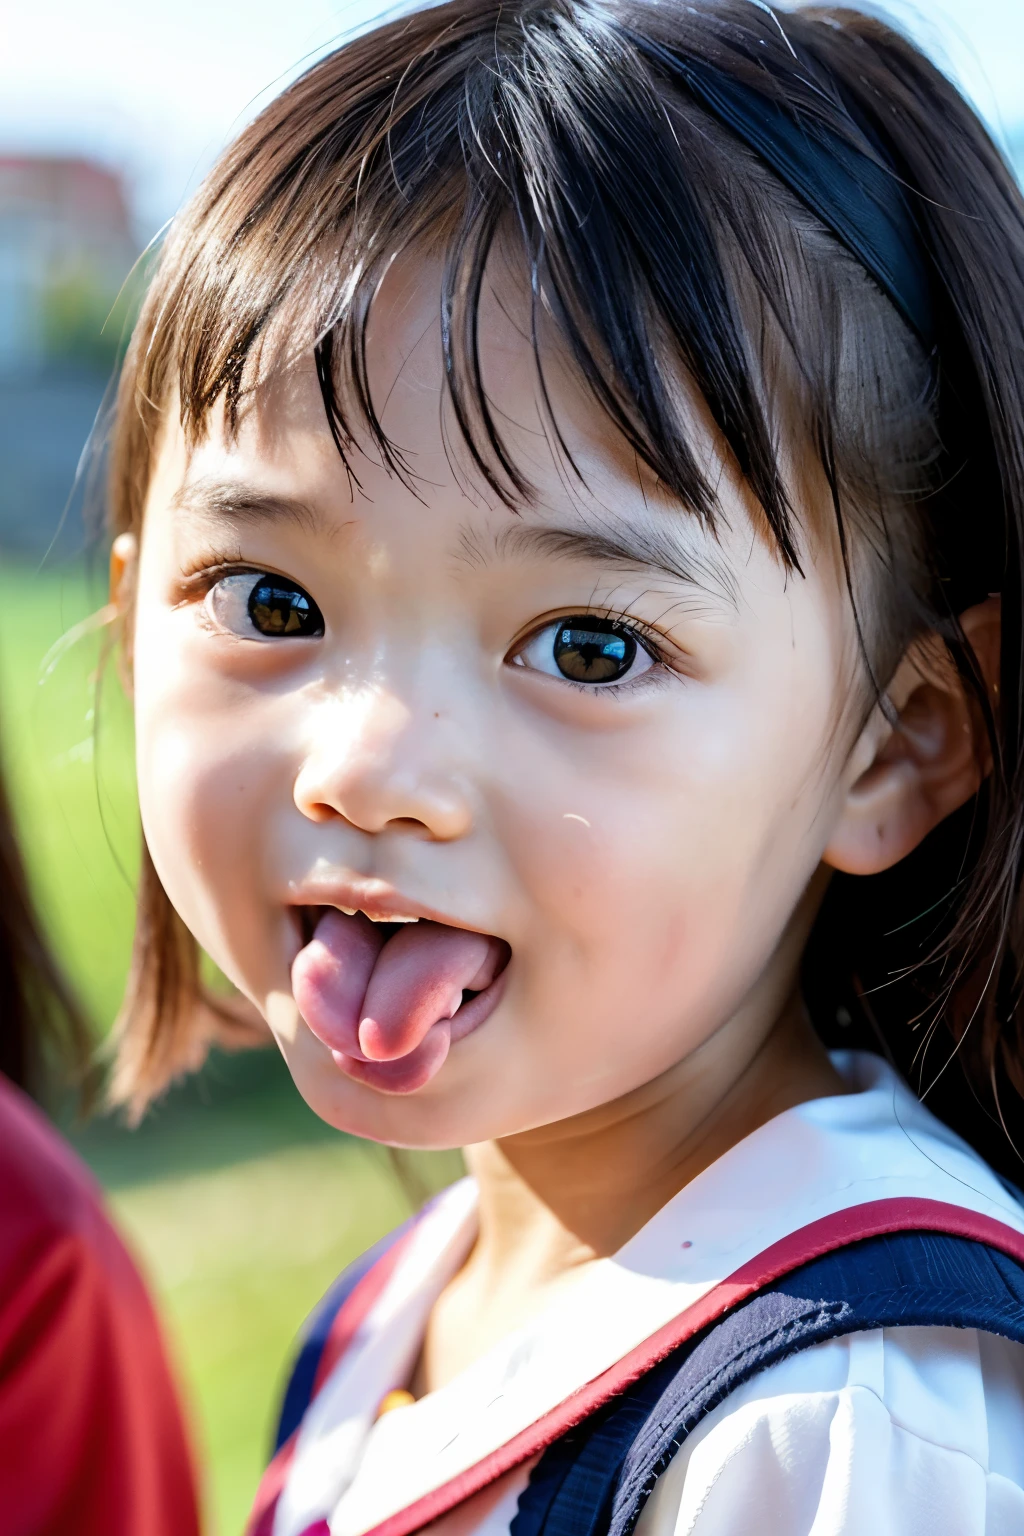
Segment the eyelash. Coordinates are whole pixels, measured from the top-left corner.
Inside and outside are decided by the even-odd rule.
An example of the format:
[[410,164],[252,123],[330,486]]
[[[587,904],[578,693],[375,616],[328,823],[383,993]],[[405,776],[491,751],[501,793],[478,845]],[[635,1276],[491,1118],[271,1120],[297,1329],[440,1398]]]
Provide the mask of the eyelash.
[[229,575],[244,574],[260,575],[265,574],[283,574],[270,571],[265,566],[257,567],[235,557],[208,554],[196,558],[182,573],[177,584],[183,602],[195,600],[204,596],[220,580]]
[[[593,685],[562,676],[557,680],[560,685],[592,697],[598,692],[603,696],[620,696],[647,689],[667,686],[677,672],[667,658],[664,637],[650,625],[622,611],[603,610],[598,608],[583,608],[579,614],[607,619],[627,633],[650,655],[653,665],[638,677],[624,682],[603,684],[598,688]],[[532,627],[528,634],[516,643],[515,650],[517,654],[536,636],[562,615],[555,614]]]
[[654,664],[648,671],[635,679],[619,683],[606,683],[598,687],[566,678],[558,679],[559,685],[593,697],[599,693],[602,697],[623,695],[666,686],[670,680],[666,674],[668,669],[656,658]]
[[[610,621],[632,636],[650,655],[653,663],[652,667],[635,679],[619,683],[609,683],[596,690],[593,685],[566,678],[558,679],[561,685],[592,697],[597,690],[604,695],[621,696],[647,689],[665,686],[670,680],[669,673],[674,671],[667,659],[663,637],[652,626],[624,612],[594,608],[585,611]],[[217,582],[230,575],[247,574],[284,574],[270,572],[266,566],[255,566],[236,556],[210,552],[198,557],[183,571],[179,585],[182,602],[196,601],[205,597]],[[520,649],[552,622],[550,617],[543,623],[535,625],[528,635],[516,645]]]

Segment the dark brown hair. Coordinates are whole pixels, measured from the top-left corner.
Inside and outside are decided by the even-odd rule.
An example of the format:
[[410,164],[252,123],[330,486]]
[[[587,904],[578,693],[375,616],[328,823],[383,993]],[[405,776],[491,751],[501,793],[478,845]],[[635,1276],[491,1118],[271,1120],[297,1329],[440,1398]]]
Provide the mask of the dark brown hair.
[[[532,297],[538,376],[544,382],[543,339],[555,331],[610,422],[685,506],[714,527],[716,503],[680,410],[680,379],[702,396],[729,455],[755,492],[784,565],[799,572],[801,544],[778,449],[799,430],[816,450],[860,628],[866,674],[877,697],[911,639],[930,632],[942,639],[989,737],[994,769],[969,814],[901,866],[898,883],[837,878],[818,924],[808,962],[808,992],[820,1021],[878,1025],[875,988],[887,982],[884,1042],[908,1068],[920,1042],[946,1041],[962,1075],[950,1114],[972,1092],[998,1120],[1006,1083],[1024,1091],[1018,958],[1024,799],[1022,596],[1024,581],[1024,209],[1015,183],[979,122],[950,83],[895,31],[851,9],[812,8],[791,13],[749,0],[701,0],[683,7],[643,0],[455,0],[382,25],[319,62],[263,112],[226,153],[169,235],[123,369],[112,448],[111,529],[138,529],[162,416],[173,397],[193,441],[219,404],[231,430],[270,367],[305,352],[315,355],[327,419],[352,478],[358,480],[357,436],[367,434],[391,470],[411,483],[414,473],[382,427],[367,381],[366,323],[380,278],[397,252],[417,247],[441,258],[439,310],[453,438],[493,493],[513,509],[532,494],[490,410],[482,376],[477,314],[488,262],[501,258]],[[905,195],[934,316],[934,334],[922,342],[863,264],[801,197],[688,86],[695,65],[762,99],[804,132],[860,148]],[[194,947],[145,862],[135,963],[122,1020],[121,1096],[140,1104],[196,1055]],[[990,593],[1003,594],[1002,691],[996,713],[956,615]]]
[[0,1070],[11,1081],[37,1096],[69,1082],[87,1098],[89,1091],[89,1034],[82,1014],[46,942],[33,903],[4,782],[0,776],[0,1008]]

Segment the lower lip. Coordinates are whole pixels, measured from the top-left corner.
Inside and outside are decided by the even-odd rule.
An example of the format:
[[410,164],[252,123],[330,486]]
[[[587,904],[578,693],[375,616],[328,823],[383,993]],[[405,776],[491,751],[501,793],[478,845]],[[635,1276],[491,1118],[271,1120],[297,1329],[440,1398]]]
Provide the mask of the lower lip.
[[[491,984],[467,1003],[463,1004],[451,1019],[451,1047],[473,1033],[483,1025],[501,1001],[505,991],[509,965],[504,968]],[[391,1075],[388,1069],[400,1065],[401,1058],[394,1062],[381,1063],[355,1058],[333,1049],[331,1054],[339,1068],[352,1080],[393,1096],[405,1096],[419,1091],[426,1083],[414,1083],[407,1087],[398,1085],[390,1080]],[[427,1081],[433,1081],[433,1074]]]

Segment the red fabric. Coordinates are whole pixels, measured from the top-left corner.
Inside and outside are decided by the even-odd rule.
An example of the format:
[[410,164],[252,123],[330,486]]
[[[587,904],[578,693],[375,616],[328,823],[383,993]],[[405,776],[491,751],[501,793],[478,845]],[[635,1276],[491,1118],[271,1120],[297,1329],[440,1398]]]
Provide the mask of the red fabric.
[[199,1525],[192,1462],[158,1327],[143,1282],[104,1212],[89,1174],[24,1095],[0,1076],[0,1529],[8,1536],[197,1536]]
[[262,1475],[245,1530],[245,1536],[271,1536],[277,1508],[294,1458],[298,1433],[297,1429],[288,1440],[279,1448]]

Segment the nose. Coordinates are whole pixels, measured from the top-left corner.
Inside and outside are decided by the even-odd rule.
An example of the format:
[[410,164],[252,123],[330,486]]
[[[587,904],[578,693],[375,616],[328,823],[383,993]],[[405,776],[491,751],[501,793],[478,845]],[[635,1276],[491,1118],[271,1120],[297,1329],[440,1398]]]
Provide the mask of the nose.
[[367,833],[403,832],[440,842],[460,839],[470,831],[473,819],[468,786],[463,771],[452,755],[451,725],[433,710],[414,713],[391,693],[375,691],[344,700],[327,700],[318,712],[312,745],[295,780],[294,797],[298,809],[314,823],[341,819]]

